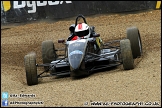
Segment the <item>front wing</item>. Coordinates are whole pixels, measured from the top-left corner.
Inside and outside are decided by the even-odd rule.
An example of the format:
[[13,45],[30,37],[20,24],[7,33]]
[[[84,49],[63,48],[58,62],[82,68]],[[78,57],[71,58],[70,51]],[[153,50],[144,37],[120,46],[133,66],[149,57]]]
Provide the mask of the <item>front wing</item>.
[[[115,58],[115,55],[118,55],[119,52],[120,54],[119,50],[117,50],[110,52],[106,52],[106,48],[105,51],[99,55],[97,54],[92,53],[88,53],[88,56],[85,57],[85,61],[86,67],[85,71],[88,71],[90,73],[94,71],[106,68],[113,67],[120,65],[122,63],[119,59]],[[70,65],[67,58],[62,58],[62,59],[54,61],[50,62],[52,63],[44,64],[39,64],[41,65],[35,64],[38,66],[36,67],[48,66],[49,68],[44,71],[40,74],[39,73],[38,78],[41,77],[54,76],[54,75],[58,76],[63,75],[70,75]],[[45,75],[42,74],[46,72],[48,72],[51,74]]]

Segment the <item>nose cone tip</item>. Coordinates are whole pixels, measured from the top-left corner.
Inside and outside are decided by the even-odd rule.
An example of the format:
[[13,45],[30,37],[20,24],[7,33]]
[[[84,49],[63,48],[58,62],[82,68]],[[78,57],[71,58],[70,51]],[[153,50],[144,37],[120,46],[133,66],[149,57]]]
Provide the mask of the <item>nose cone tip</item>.
[[71,70],[71,76],[74,77],[80,77],[85,76],[89,74],[88,72],[84,70],[81,70],[79,68]]
[[78,69],[80,66],[81,59],[77,59],[79,60],[70,60],[70,65],[72,68],[73,69]]
[[71,71],[76,72],[80,69],[77,67],[75,68],[71,68]]

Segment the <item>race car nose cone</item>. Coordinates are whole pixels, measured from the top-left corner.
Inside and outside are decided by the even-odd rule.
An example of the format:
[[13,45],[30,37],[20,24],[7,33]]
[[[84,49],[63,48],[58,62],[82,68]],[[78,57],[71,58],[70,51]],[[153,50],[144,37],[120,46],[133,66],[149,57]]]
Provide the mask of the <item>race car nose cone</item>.
[[77,70],[79,68],[79,64],[77,62],[75,65],[75,63],[72,65],[70,66],[74,69],[72,70]]
[[80,66],[80,61],[74,60],[76,61],[72,61],[71,64],[70,64],[73,69],[73,70],[77,70]]
[[79,68],[83,58],[83,55],[81,54],[73,54],[75,55],[71,55],[69,58],[69,60],[70,66],[74,69],[78,69]]

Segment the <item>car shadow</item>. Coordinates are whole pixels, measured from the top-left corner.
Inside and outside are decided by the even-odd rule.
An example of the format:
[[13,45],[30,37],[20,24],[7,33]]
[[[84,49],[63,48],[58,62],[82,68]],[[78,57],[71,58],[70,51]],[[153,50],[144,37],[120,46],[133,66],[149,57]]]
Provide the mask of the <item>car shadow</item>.
[[[110,67],[106,68],[93,71],[88,74],[90,75],[80,76],[71,78],[74,80],[78,80],[86,78],[96,74],[99,73],[110,71],[110,73],[112,69],[113,70],[117,69],[119,67],[117,66],[113,66],[115,67]],[[115,71],[113,71],[113,72],[114,72]]]
[[59,75],[55,76],[55,75],[50,77],[49,79],[43,80],[43,78],[40,78],[39,80],[39,84],[44,84],[48,82],[49,84],[49,82],[53,82],[54,78],[55,79],[58,81],[62,80],[61,81],[63,80],[61,79],[68,78],[68,80],[75,80],[73,81],[78,80],[80,80],[85,78],[92,77],[94,75],[98,75],[96,74],[102,73],[103,75],[103,72],[107,72],[111,73],[114,72],[118,72],[118,70],[117,71],[113,71],[117,69],[121,70],[120,72],[124,69],[121,69],[120,65],[118,66],[110,67],[106,68],[93,71],[90,73],[89,74],[89,75],[82,76],[76,77],[71,77],[70,74],[64,75]]

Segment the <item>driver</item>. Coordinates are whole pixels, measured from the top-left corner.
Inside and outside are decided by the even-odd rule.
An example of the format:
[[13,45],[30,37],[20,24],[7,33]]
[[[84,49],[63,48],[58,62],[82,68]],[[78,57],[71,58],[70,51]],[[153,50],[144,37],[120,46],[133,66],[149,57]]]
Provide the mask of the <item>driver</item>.
[[[95,38],[95,35],[99,35],[94,31],[95,27],[93,26],[91,27],[89,26],[85,23],[81,23],[77,24],[76,28],[75,25],[76,24],[72,24],[69,29],[70,31],[70,35],[67,40],[67,41],[76,40],[80,38],[89,38],[94,36]],[[96,42],[95,42],[97,46],[97,47],[101,48],[101,45],[102,41],[100,37],[96,37]]]
[[90,29],[90,27],[85,23],[81,23],[77,24],[77,26],[75,27],[75,31],[74,32],[76,36],[83,38],[89,38],[91,34]]
[[98,34],[94,31],[95,27],[93,26],[91,27],[89,26],[85,23],[79,23],[75,28],[74,33],[75,35],[81,38],[84,38],[96,37],[96,39],[96,42],[99,47],[100,47],[100,44],[102,41],[100,37],[97,37],[96,36],[100,34]]
[[91,34],[90,31],[90,27],[85,23],[81,23],[77,24],[76,28],[75,25],[76,24],[72,24],[69,28],[70,32],[70,36],[68,37],[67,41],[73,40],[77,40],[79,38],[89,38]]

